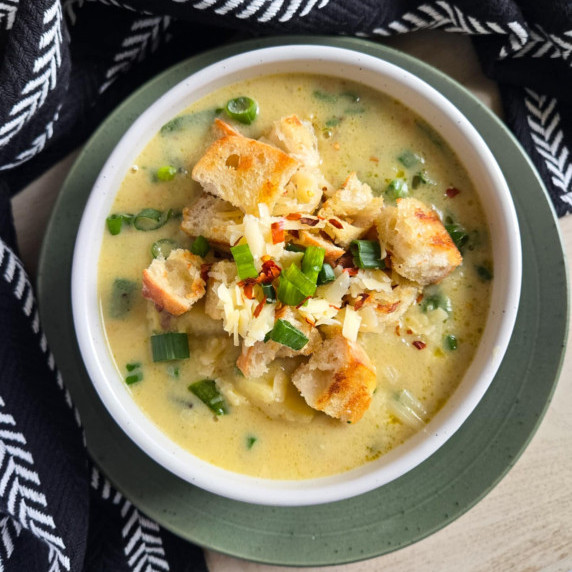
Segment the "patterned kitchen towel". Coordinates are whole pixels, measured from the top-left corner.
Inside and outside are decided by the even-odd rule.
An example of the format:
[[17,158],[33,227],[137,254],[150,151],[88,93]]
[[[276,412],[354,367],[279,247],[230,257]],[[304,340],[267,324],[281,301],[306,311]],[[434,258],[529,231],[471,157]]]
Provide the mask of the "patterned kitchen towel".
[[432,28],[472,36],[485,73],[500,84],[506,121],[533,160],[545,182],[557,213],[561,216],[572,211],[572,4],[564,0],[484,0],[478,3],[467,0],[364,0],[360,2],[344,0],[0,0],[0,570],[29,571],[123,571],[206,570],[201,550],[163,530],[118,493],[87,457],[80,421],[40,325],[32,286],[18,257],[9,198],[63,156],[83,142],[113,107],[136,87],[165,67],[207,48],[236,39],[259,35],[300,33],[353,35],[381,41],[391,35]]

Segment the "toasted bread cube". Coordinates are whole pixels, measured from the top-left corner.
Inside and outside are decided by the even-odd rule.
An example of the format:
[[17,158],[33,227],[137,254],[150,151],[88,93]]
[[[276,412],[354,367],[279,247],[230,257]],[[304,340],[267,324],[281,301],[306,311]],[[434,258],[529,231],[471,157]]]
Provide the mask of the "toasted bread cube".
[[319,349],[314,352],[308,363],[297,368],[292,376],[292,381],[308,404],[312,407],[342,421],[354,423],[358,421],[369,407],[376,384],[376,370],[366,353],[356,342],[352,342],[341,336],[336,336],[323,342]]
[[205,282],[201,276],[201,266],[203,262],[202,258],[184,249],[174,249],[169,255],[167,259],[161,258],[155,259],[148,268],[143,271],[143,296],[155,303],[157,307],[163,309],[173,315],[178,316],[188,311],[195,302],[205,294]]
[[281,150],[271,145],[236,134],[230,134],[216,140],[194,166],[192,173],[193,179],[201,184],[204,190],[225,200],[249,214],[258,215],[260,202],[266,204],[271,211],[288,182],[299,167],[299,162]]
[[415,198],[398,199],[396,207],[387,207],[383,209],[377,223],[378,234],[382,247],[391,252],[392,267],[402,276],[423,285],[439,282],[462,263],[462,257],[436,212]]
[[194,237],[202,235],[215,247],[227,251],[230,247],[230,236],[234,227],[241,223],[244,216],[242,212],[231,204],[219,198],[204,192],[191,206],[183,209],[183,220],[180,228],[188,235]]
[[217,320],[222,320],[224,316],[223,310],[218,307],[219,299],[217,293],[217,289],[220,284],[229,285],[236,279],[237,275],[236,264],[232,261],[222,260],[213,264],[208,273],[205,306],[204,310],[206,315],[211,318]]
[[330,263],[337,261],[345,253],[344,249],[337,246],[330,240],[319,233],[315,233],[303,230],[298,232],[298,236],[293,239],[292,243],[307,247],[308,246],[317,246],[325,249],[325,260]]
[[234,135],[239,136],[242,134],[232,126],[226,122],[218,118],[215,118],[213,127],[213,131],[216,137],[219,138],[230,135]]
[[318,149],[318,144],[312,124],[306,120],[301,120],[296,114],[282,118],[274,123],[273,129],[269,135],[268,140],[285,151],[305,166],[313,169],[319,167],[320,163],[320,157]]
[[325,217],[333,216],[346,217],[354,217],[369,205],[374,198],[371,187],[367,184],[360,181],[357,177],[356,173],[352,172],[347,178],[339,189],[335,192],[325,201],[319,214]]

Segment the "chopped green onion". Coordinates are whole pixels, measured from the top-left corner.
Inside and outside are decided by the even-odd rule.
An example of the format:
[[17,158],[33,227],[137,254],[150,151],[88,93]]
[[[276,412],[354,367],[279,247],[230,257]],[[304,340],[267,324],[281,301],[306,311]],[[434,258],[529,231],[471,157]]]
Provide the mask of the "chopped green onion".
[[126,375],[125,382],[129,385],[130,385],[140,381],[143,380],[143,375],[142,371],[139,370],[134,373],[127,376]]
[[360,96],[357,94],[353,92],[344,92],[340,93],[340,96],[348,99],[353,103],[359,103],[360,101]]
[[331,282],[335,280],[335,275],[332,267],[329,263],[324,263],[318,275],[317,282],[318,285],[322,285]]
[[203,257],[209,252],[210,248],[208,241],[204,236],[200,235],[193,242],[191,246],[190,251],[194,254]]
[[276,301],[276,293],[274,288],[272,284],[261,284],[262,289],[267,303],[271,303],[275,301]]
[[313,295],[316,289],[316,282],[306,275],[295,264],[291,264],[284,273],[285,278],[296,288],[300,291],[304,298]]
[[310,246],[306,249],[301,266],[302,272],[311,280],[315,283],[322,268],[325,255],[325,249],[321,247]]
[[151,336],[151,342],[153,361],[158,362],[182,359],[185,359],[189,357],[188,337],[186,333],[172,333],[155,334]]
[[350,247],[353,257],[354,264],[360,268],[385,268],[385,264],[381,257],[381,247],[378,241],[362,240],[355,240],[350,243]]
[[134,363],[130,363],[126,364],[126,369],[128,372],[132,372],[134,370],[141,367],[141,363],[139,362],[132,362]]
[[156,230],[164,225],[169,219],[172,213],[171,208],[163,212],[150,208],[146,208],[139,212],[134,218],[133,225],[137,230],[146,231]]
[[231,118],[244,124],[251,124],[257,117],[259,110],[257,102],[249,97],[241,96],[228,101],[225,108],[226,112]]
[[192,384],[187,388],[217,415],[223,415],[228,413],[227,404],[219,391],[214,380],[208,379],[203,379]]
[[420,156],[410,150],[406,150],[400,155],[399,155],[398,159],[406,168],[410,168],[420,163],[424,163],[424,159]]
[[168,238],[164,238],[157,241],[152,244],[151,249],[151,253],[154,258],[167,258],[172,250],[179,248],[179,245],[173,240]]
[[107,227],[111,235],[118,235],[121,231],[122,224],[123,222],[123,218],[121,214],[111,214],[106,220]]
[[338,126],[341,122],[341,118],[335,117],[332,118],[326,121],[325,126],[328,127],[333,127]]
[[307,337],[299,330],[287,321],[279,318],[275,323],[273,329],[268,333],[270,334],[268,339],[274,341],[297,351],[303,348],[309,341]]
[[422,184],[435,185],[436,183],[431,179],[427,175],[426,171],[422,170],[415,174],[412,180],[412,189],[416,189]]
[[248,436],[246,440],[246,443],[247,449],[251,449],[256,442],[257,440],[257,438],[253,436]]
[[305,247],[292,243],[287,243],[285,247],[285,250],[291,252],[305,252]]
[[475,266],[475,268],[479,277],[482,281],[488,281],[492,280],[493,276],[492,270],[491,269],[489,265],[485,265],[479,265]]
[[166,165],[159,168],[156,173],[157,179],[165,182],[173,180],[177,172],[176,168],[170,165]]
[[469,238],[469,236],[465,229],[460,225],[456,223],[445,224],[445,229],[446,229],[458,250],[462,252],[463,248],[466,244]]
[[305,296],[286,278],[285,273],[282,273],[279,279],[279,284],[277,294],[278,300],[287,305],[296,306],[304,301]]
[[447,334],[449,335],[445,335],[443,341],[444,345],[447,350],[452,351],[457,350],[458,344],[456,336],[451,334]]
[[452,311],[452,307],[450,299],[442,293],[438,287],[433,286],[425,289],[423,299],[420,304],[420,307],[423,312],[433,311],[440,308],[450,314]]
[[111,300],[109,310],[110,318],[121,318],[127,314],[131,309],[134,303],[138,286],[136,282],[126,279],[118,278],[113,281],[111,292]]
[[237,268],[237,272],[241,280],[244,280],[248,278],[254,278],[258,276],[258,272],[254,264],[254,260],[248,244],[236,245],[238,246],[231,247],[231,253],[235,261]]
[[331,103],[335,103],[338,99],[336,95],[331,93],[326,92],[319,90],[314,90],[313,92],[313,96],[317,99]]
[[178,366],[170,365],[167,369],[167,374],[172,378],[177,379],[179,378],[180,370]]
[[388,185],[385,191],[388,198],[395,200],[401,198],[407,197],[409,193],[407,184],[405,180],[399,178],[397,179],[393,179]]

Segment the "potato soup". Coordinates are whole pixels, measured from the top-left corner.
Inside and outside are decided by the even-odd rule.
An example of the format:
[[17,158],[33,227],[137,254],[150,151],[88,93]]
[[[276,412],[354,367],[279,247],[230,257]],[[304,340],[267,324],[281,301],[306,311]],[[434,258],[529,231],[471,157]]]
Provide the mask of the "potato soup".
[[[378,458],[423,428],[453,393],[473,358],[487,319],[493,271],[488,229],[475,189],[454,152],[428,124],[399,102],[363,86],[333,78],[295,74],[259,78],[226,87],[197,102],[164,125],[125,174],[108,219],[99,262],[99,290],[102,319],[117,372],[144,413],[173,441],[203,460],[235,472],[272,479],[302,479],[334,475]],[[221,148],[235,146],[223,156]]]

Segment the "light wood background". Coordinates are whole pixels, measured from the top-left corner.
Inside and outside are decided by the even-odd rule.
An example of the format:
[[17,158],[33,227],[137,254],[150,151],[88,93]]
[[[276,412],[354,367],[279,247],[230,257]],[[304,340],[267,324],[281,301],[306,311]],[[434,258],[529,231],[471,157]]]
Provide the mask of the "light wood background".
[[[395,572],[441,571],[446,572],[572,572],[572,343],[569,339],[560,380],[551,404],[539,430],[520,459],[499,485],[471,510],[444,529],[413,545],[381,557],[353,564],[328,567],[327,572],[371,572],[381,570]],[[468,88],[497,113],[501,113],[500,102],[495,84],[483,76],[469,38],[438,32],[423,32],[392,39],[387,43],[419,58],[446,72]],[[73,153],[13,199],[14,216],[22,259],[31,276],[35,278],[39,249],[51,209],[60,187],[77,154]],[[269,566],[246,562],[212,552],[206,552],[210,572],[285,572],[302,569]],[[569,265],[572,260],[572,215],[559,221]],[[323,570],[318,567],[303,570]]]

